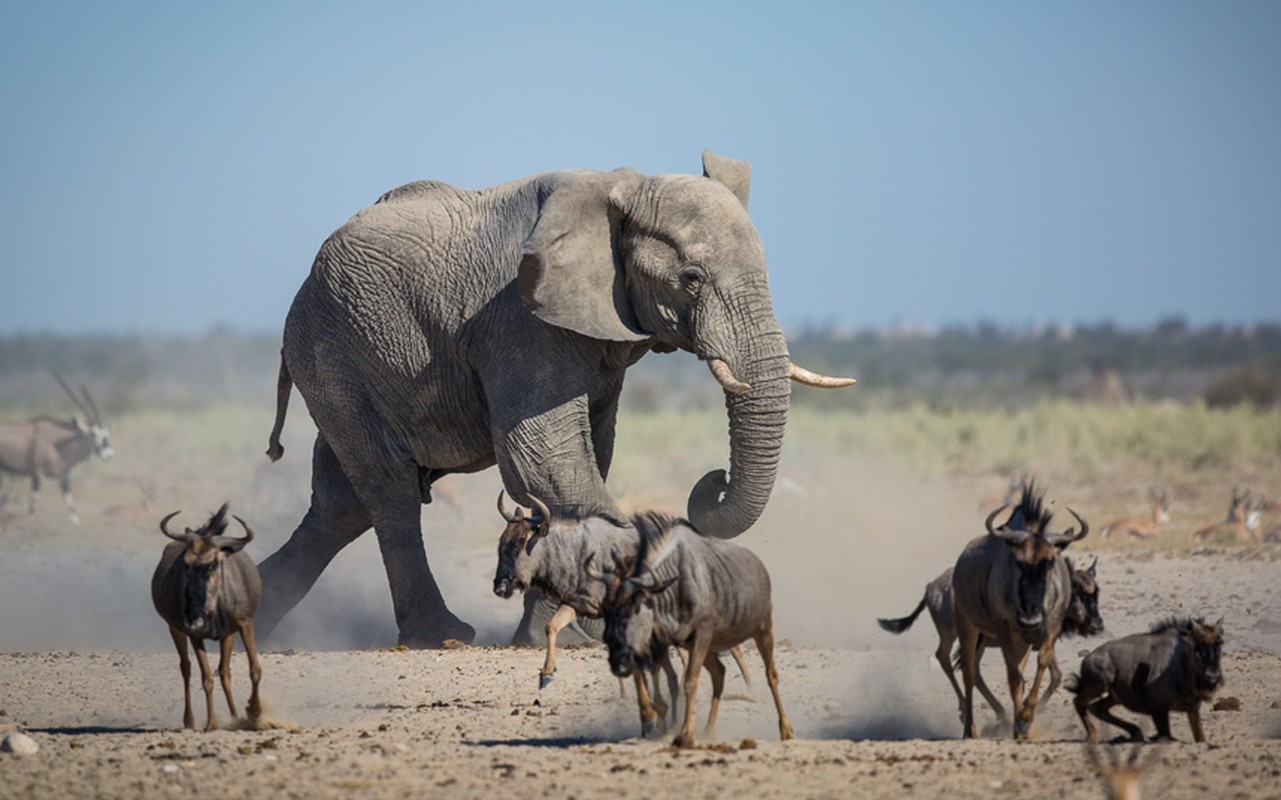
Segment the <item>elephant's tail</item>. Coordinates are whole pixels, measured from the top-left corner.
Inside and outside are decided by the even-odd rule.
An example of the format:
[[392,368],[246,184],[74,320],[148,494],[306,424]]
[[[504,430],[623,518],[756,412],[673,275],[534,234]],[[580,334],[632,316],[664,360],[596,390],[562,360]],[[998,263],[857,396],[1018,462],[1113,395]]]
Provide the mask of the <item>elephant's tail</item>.
[[284,449],[280,442],[280,438],[284,425],[290,396],[293,383],[292,378],[285,360],[282,348],[277,390],[276,415],[274,425],[269,438],[269,446],[266,452],[273,463],[283,457]]

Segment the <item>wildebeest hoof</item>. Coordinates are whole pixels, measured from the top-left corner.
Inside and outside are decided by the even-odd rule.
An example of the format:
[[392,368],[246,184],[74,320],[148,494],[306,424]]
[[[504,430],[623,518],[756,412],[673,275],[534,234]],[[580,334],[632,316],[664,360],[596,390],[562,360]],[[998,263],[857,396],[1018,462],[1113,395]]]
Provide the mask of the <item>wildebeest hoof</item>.
[[554,675],[550,674],[540,674],[539,681],[539,689],[542,690],[554,681]]
[[681,733],[674,739],[673,744],[674,747],[683,749],[694,747],[694,741],[692,736]]
[[656,726],[656,720],[647,720],[642,722],[642,738],[649,738],[655,732]]
[[1017,720],[1014,725],[1015,734],[1017,739],[1025,740],[1028,738],[1030,730],[1030,723],[1022,720]]

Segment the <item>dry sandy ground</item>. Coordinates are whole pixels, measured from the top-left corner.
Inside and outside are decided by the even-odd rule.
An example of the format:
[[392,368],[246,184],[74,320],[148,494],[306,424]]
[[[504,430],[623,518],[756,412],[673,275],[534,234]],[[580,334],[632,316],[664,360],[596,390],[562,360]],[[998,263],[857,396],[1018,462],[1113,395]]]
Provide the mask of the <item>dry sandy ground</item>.
[[[146,591],[164,541],[154,524],[170,508],[188,509],[179,523],[194,525],[225,498],[259,531],[250,553],[260,560],[280,545],[306,509],[308,443],[302,430],[284,462],[250,470],[234,464],[154,475],[157,510],[123,518],[107,514],[122,485],[107,478],[155,469],[122,445],[118,464],[90,467],[77,490],[86,524],[70,527],[52,490],[34,518],[21,517],[0,533],[0,734],[22,729],[41,745],[33,757],[0,753],[0,798],[125,797],[448,797],[545,796],[558,798],[617,797],[1103,797],[1066,692],[1057,693],[1039,713],[1032,743],[1014,743],[1005,729],[977,742],[962,742],[954,698],[932,655],[935,639],[927,616],[898,638],[878,629],[874,618],[906,615],[981,524],[1006,482],[995,475],[973,481],[895,476],[877,459],[826,461],[800,449],[788,459],[766,514],[740,541],[761,555],[772,573],[783,698],[799,739],[781,744],[756,653],[747,652],[761,702],[742,700],[745,687],[733,666],[714,747],[674,753],[661,741],[641,741],[634,704],[621,700],[600,647],[564,651],[555,683],[540,693],[536,688],[541,652],[503,648],[520,612],[520,602],[494,598],[491,587],[500,522],[493,505],[500,485],[494,470],[457,480],[456,495],[423,509],[428,552],[451,607],[477,626],[481,647],[433,652],[397,651],[386,582],[373,535],[346,549],[267,645],[263,690],[271,718],[289,727],[265,731],[184,732],[178,660]],[[1281,797],[1281,683],[1281,562],[1266,554],[1223,553],[1176,559],[1135,551],[1125,555],[1092,537],[1069,551],[1081,559],[1100,547],[1101,608],[1111,636],[1133,633],[1174,612],[1225,619],[1225,695],[1241,699],[1241,711],[1204,711],[1209,743],[1146,746],[1142,784],[1148,798]],[[1099,521],[1112,506],[1109,484],[1083,485],[1047,468],[1051,497]],[[669,488],[649,489],[641,466],[617,469],[618,493],[633,504],[682,506],[690,478],[676,474]],[[1058,653],[1066,673],[1101,639],[1064,641]],[[1005,693],[999,654],[988,653],[984,670],[999,695]],[[246,663],[238,652],[234,670],[237,700],[248,699]],[[1176,717],[1174,736],[1190,740],[1186,718]],[[703,680],[697,709],[704,716],[710,687]]]
[[[507,794],[554,797],[703,797],[1103,796],[1066,693],[1059,691],[1038,716],[1033,742],[1014,743],[1003,729],[978,742],[961,741],[952,693],[931,658],[932,632],[926,616],[902,638],[884,634],[862,646],[823,649],[782,644],[779,655],[783,696],[799,739],[781,744],[755,652],[747,651],[760,700],[752,702],[733,666],[715,743],[694,751],[674,752],[661,741],[640,740],[634,704],[620,699],[599,647],[565,650],[555,682],[541,693],[536,688],[539,651],[484,646],[447,651],[269,651],[263,657],[269,717],[287,727],[264,731],[181,732],[181,694],[176,655],[170,652],[37,652],[0,654],[0,733],[22,729],[41,745],[35,756],[0,755],[0,798],[220,796],[224,797],[490,797]],[[1183,743],[1145,747],[1142,786],[1149,797],[1281,797],[1281,640],[1281,583],[1277,563],[1209,557],[1102,562],[1103,611],[1112,635],[1133,632],[1180,603],[1223,610],[1229,637],[1222,695],[1241,698],[1242,710],[1205,713],[1209,746]],[[1059,651],[1069,672],[1092,641],[1066,641]],[[903,586],[901,601],[875,612],[893,616],[909,610],[919,589]],[[247,699],[245,659],[238,652],[234,669],[237,698]],[[989,653],[986,672],[1001,693],[999,656]],[[1190,741],[1185,717],[1175,717],[1175,737]],[[708,686],[704,679],[698,709],[705,714]],[[197,723],[205,720],[197,689]]]

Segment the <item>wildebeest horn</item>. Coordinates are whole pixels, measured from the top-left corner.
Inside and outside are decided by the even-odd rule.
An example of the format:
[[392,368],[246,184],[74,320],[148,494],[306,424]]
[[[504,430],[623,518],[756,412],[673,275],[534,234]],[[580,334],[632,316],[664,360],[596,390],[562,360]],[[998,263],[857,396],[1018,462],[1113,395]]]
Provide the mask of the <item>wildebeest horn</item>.
[[992,524],[997,516],[1008,507],[1008,503],[1001,505],[1001,506],[989,514],[985,521],[985,527],[991,535],[999,535],[992,525]]
[[728,365],[722,360],[718,358],[713,358],[708,361],[710,371],[726,392],[735,395],[744,393],[752,389],[751,385],[738,380]]
[[505,509],[504,498],[504,490],[500,490],[497,499],[497,510],[507,523],[512,523],[523,519],[523,515],[521,515],[519,509],[514,514],[510,513]]
[[595,552],[589,554],[582,567],[585,575],[590,579],[607,582],[614,573],[609,570],[599,570],[594,567],[594,563]]
[[820,388],[839,388],[855,384],[857,379],[849,378],[836,378],[813,372],[793,363],[789,362],[789,377],[794,381],[807,385]]
[[653,572],[647,572],[640,576],[630,577],[626,580],[630,585],[652,595],[660,594],[674,583],[678,579],[679,575],[674,575],[659,584],[655,575]]
[[251,527],[240,517],[236,515],[232,517],[238,521],[246,532],[246,536],[241,540],[246,544],[250,543],[253,539],[255,534]]
[[163,533],[170,538],[176,541],[189,542],[189,532],[181,535],[175,535],[167,530],[167,522],[182,512],[178,509],[164,517],[160,522],[160,528]]
[[610,554],[615,566],[615,569],[618,574],[626,574],[627,570],[624,561],[622,553],[617,546],[612,546]]
[[531,493],[529,497],[532,507],[538,514],[538,518],[536,526],[541,534],[546,534],[549,529],[551,518],[551,514],[546,504],[537,497]]
[[229,549],[237,551],[243,548],[253,540],[254,536],[254,531],[243,519],[236,515],[232,515],[241,525],[246,532],[246,536],[239,538],[223,535],[214,536],[210,540],[212,545],[221,549]]
[[1070,507],[1066,508],[1077,520],[1081,526],[1080,532],[1076,533],[1074,529],[1070,528],[1066,531],[1060,534],[1049,534],[1046,538],[1052,545],[1062,548],[1085,537],[1089,531],[1089,525],[1081,516]]

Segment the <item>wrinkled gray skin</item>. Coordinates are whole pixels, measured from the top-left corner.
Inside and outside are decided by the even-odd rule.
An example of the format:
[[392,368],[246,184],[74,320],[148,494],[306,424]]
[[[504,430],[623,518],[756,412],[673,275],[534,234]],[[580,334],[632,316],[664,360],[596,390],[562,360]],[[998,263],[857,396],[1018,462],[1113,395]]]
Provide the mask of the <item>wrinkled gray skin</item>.
[[773,488],[790,393],[788,349],[772,312],[762,243],[747,213],[749,166],[704,153],[704,176],[575,171],[543,174],[475,192],[435,182],[414,183],[392,191],[350,220],[324,243],[292,306],[285,324],[277,421],[267,453],[277,459],[290,382],[298,387],[319,430],[313,449],[312,506],[288,542],[260,565],[266,594],[258,618],[264,634],[301,600],[336,553],[373,526],[390,584],[402,644],[434,647],[450,637],[470,641],[474,630],[450,612],[427,562],[419,516],[433,480],[498,465],[507,494],[524,505],[537,495],[558,515],[621,517],[604,483],[612,457],[617,407],[625,369],[649,351],[685,350],[704,360],[720,359],[750,391],[727,395],[731,469],[710,471],[691,491],[688,514],[700,530],[717,537],[735,537],[759,518]]

